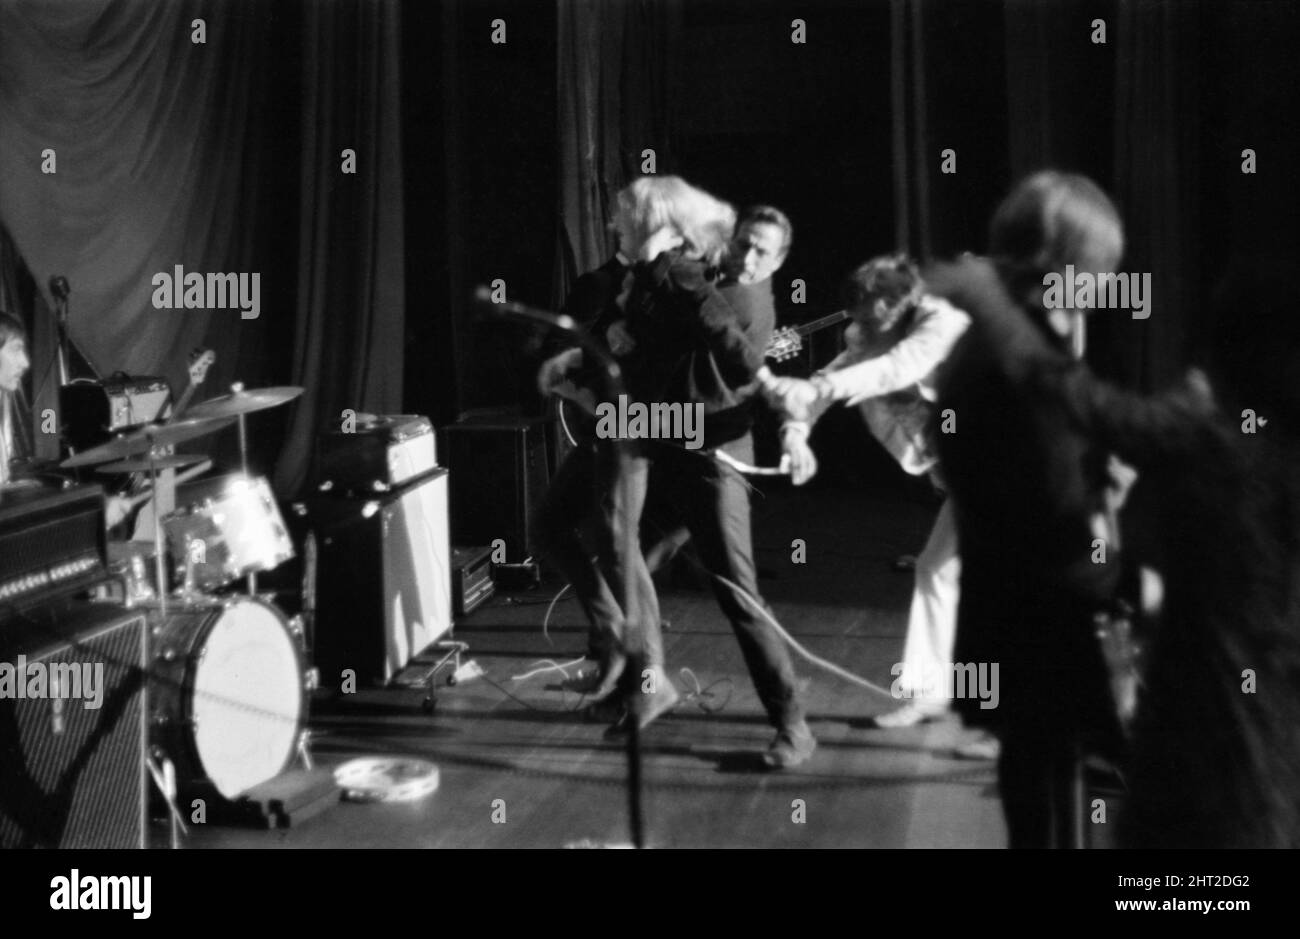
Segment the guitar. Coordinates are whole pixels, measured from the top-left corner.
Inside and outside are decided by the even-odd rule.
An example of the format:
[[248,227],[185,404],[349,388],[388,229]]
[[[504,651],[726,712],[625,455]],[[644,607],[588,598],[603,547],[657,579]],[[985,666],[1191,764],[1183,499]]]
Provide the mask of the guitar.
[[764,352],[764,357],[778,362],[787,360],[802,351],[804,338],[811,334],[839,323],[849,318],[850,314],[847,310],[842,310],[798,326],[777,329],[770,339]]
[[215,352],[210,349],[200,349],[192,353],[187,371],[189,382],[181,397],[163,423],[169,423],[177,419],[188,406],[195,391],[206,379],[207,373],[216,360]]

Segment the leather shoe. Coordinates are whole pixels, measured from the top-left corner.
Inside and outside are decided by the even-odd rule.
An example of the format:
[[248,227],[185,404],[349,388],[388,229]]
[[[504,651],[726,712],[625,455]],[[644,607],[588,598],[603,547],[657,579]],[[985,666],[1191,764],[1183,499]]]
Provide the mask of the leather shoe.
[[638,691],[630,696],[627,701],[627,711],[606,732],[607,737],[620,736],[630,731],[630,720],[635,719],[640,730],[644,730],[655,720],[675,707],[680,699],[680,694],[659,668],[654,692],[648,693]]
[[806,722],[801,721],[791,726],[781,729],[763,756],[763,763],[770,769],[785,769],[797,766],[807,761],[816,749],[816,740]]
[[937,704],[929,703],[909,702],[901,707],[877,716],[873,719],[874,727],[886,729],[895,729],[911,727],[926,722],[942,719],[948,708],[946,703]]

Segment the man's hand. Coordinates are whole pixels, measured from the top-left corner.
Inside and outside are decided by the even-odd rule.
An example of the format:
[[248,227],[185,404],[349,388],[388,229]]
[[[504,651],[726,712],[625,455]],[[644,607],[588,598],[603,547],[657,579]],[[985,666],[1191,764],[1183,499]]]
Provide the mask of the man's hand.
[[561,353],[543,362],[538,372],[537,383],[539,391],[544,397],[550,395],[554,386],[565,380],[567,373],[581,364],[582,360],[582,349],[576,348]]
[[606,332],[606,340],[612,354],[616,357],[623,357],[634,351],[636,347],[636,343],[623,320],[619,320],[612,324]]
[[807,442],[808,432],[805,425],[787,425],[782,434],[782,455],[781,467],[789,471],[794,485],[799,486],[804,484],[816,474],[818,467],[816,457]]
[[821,391],[815,383],[806,380],[794,378],[778,379],[779,387],[776,392],[780,407],[791,419],[798,421],[810,421],[822,396]]

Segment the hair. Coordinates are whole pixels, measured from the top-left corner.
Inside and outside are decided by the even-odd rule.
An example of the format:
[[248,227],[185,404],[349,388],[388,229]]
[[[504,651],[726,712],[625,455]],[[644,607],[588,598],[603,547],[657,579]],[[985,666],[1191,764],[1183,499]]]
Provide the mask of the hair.
[[847,276],[842,291],[845,306],[851,310],[873,307],[876,301],[882,301],[889,312],[891,322],[878,322],[879,327],[890,328],[904,310],[906,300],[919,295],[922,283],[918,267],[908,254],[900,252],[875,257],[860,265]]
[[1022,180],[1002,202],[991,219],[989,239],[990,255],[1015,298],[1031,309],[1042,309],[1044,274],[1063,271],[1067,264],[1093,273],[1114,271],[1124,251],[1123,226],[1116,208],[1101,188],[1085,176],[1045,169]]
[[18,319],[7,313],[0,313],[0,349],[13,338],[27,341],[27,332],[25,327]]
[[625,233],[641,242],[661,228],[671,225],[679,231],[685,240],[684,254],[712,266],[717,266],[725,254],[735,230],[736,213],[731,205],[687,183],[678,176],[642,176],[619,192],[616,198],[613,226],[621,234]]
[[748,207],[741,213],[736,226],[737,230],[748,225],[757,224],[768,224],[776,226],[781,230],[783,239],[781,252],[787,252],[792,245],[793,237],[793,227],[787,215],[778,208],[768,205],[753,205]]

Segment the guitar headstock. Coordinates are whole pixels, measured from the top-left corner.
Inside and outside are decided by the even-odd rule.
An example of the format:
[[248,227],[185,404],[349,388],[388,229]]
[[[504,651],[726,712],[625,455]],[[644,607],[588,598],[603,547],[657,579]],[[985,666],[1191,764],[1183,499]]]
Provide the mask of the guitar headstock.
[[210,349],[200,349],[191,355],[188,371],[189,380],[192,385],[197,387],[205,381],[209,369],[215,362],[216,357],[214,351]]
[[803,339],[793,327],[785,327],[773,332],[764,354],[766,358],[779,362],[789,359],[800,353],[803,347]]

